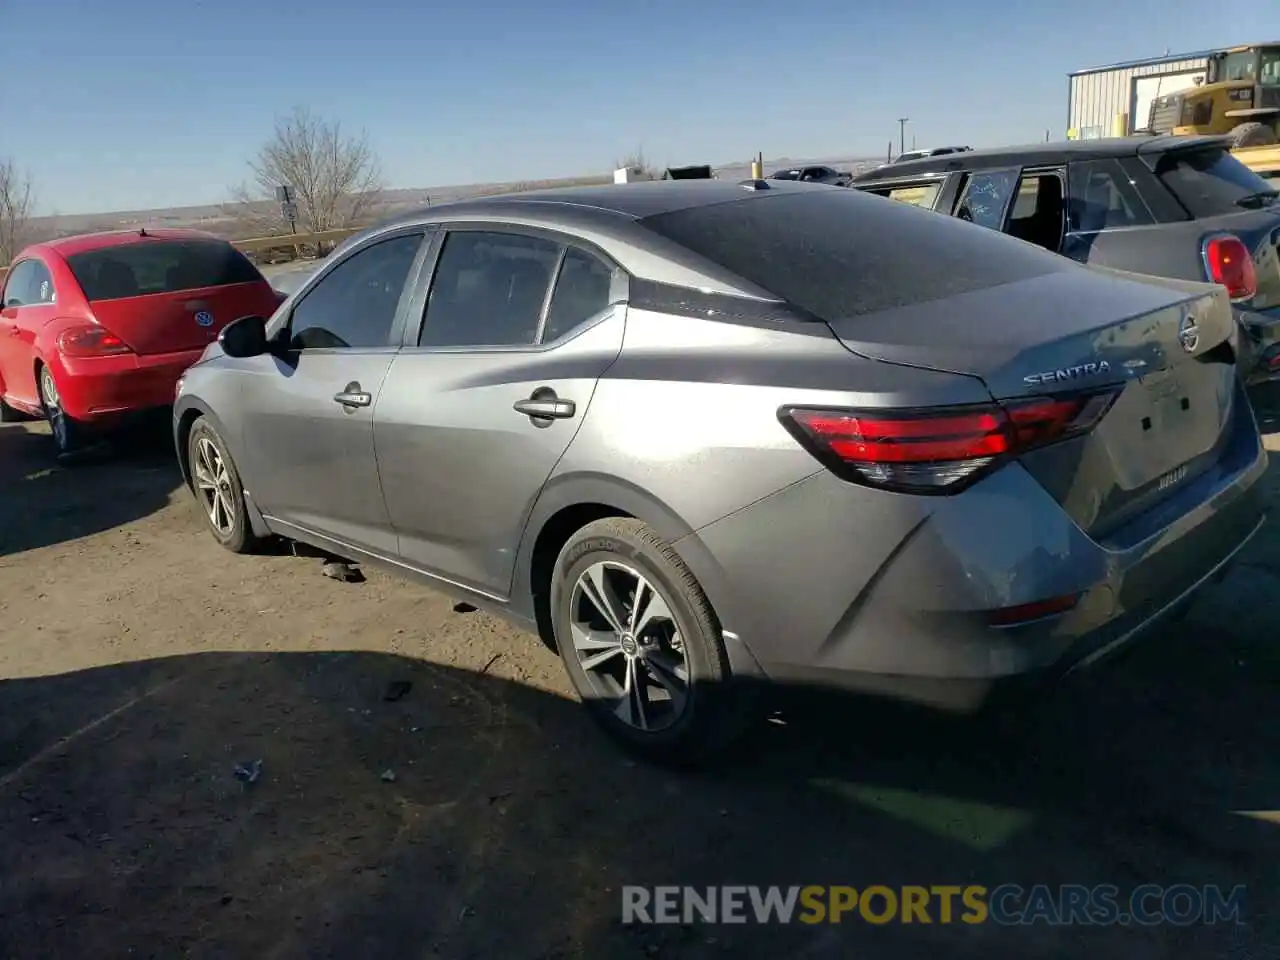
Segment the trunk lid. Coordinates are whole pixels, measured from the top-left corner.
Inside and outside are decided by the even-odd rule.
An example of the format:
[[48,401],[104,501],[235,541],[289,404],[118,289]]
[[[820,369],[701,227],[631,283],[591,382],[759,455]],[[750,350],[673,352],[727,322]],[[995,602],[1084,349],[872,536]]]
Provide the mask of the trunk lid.
[[280,299],[265,280],[259,282],[210,287],[94,302],[91,306],[98,322],[123,340],[137,353],[142,355],[202,349],[216,339],[222,328],[235,319],[252,314],[270,317]]
[[1238,380],[1234,360],[1237,331],[1225,289],[1183,281],[1138,282],[1116,272],[1084,269],[1052,274],[929,303],[917,304],[830,324],[835,334],[855,353],[883,361],[980,377],[996,400],[1111,390],[1116,396],[1106,414],[1088,435],[1030,453],[1021,462],[1087,531],[1099,536],[1186,484],[1217,461],[1231,425]]
[[254,265],[226,241],[199,237],[155,237],[144,235],[67,256],[67,263],[80,286],[97,321],[121,339],[138,354],[154,354],[204,349],[230,321],[254,313],[268,318],[281,299]]

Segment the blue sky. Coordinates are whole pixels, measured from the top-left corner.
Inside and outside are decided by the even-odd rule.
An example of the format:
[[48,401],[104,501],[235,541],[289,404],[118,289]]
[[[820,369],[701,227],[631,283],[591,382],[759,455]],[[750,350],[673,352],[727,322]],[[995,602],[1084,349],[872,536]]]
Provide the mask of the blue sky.
[[752,156],[835,157],[882,153],[904,114],[919,144],[952,142],[985,146],[1065,134],[1066,74],[1073,69],[1151,55],[1280,38],[1280,5],[1271,0],[1241,0],[1229,17],[1212,15],[1202,0],[999,0],[818,3],[730,0],[545,0],[523,4],[470,0],[441,5],[381,0],[2,0],[0,15],[5,80],[0,83],[0,149],[32,173],[44,213],[75,213],[219,202],[246,176],[246,161],[270,134],[274,116],[299,104],[368,132],[392,187],[424,186],[600,173],[639,145],[655,163],[730,162]]

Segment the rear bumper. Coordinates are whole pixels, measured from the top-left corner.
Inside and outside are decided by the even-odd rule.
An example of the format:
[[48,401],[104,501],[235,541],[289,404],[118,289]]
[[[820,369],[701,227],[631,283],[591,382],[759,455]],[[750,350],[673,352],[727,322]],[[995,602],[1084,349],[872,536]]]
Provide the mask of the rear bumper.
[[[708,592],[726,630],[736,635],[769,680],[878,693],[961,710],[978,708],[995,688],[1014,681],[1058,677],[1097,662],[1184,608],[1199,587],[1221,575],[1263,524],[1267,508],[1263,478],[1267,462],[1249,406],[1241,403],[1242,414],[1217,465],[1101,542],[1089,538],[1021,466],[1008,466],[962,494],[920,506],[919,499],[877,494],[820,473],[674,544],[683,555],[712,557]],[[1014,627],[991,627],[985,611],[1078,594],[1077,604],[1066,614]]]
[[1247,342],[1242,345],[1242,372],[1248,385],[1252,386],[1262,383],[1280,380],[1280,306],[1266,311],[1237,311],[1237,316]]
[[64,409],[72,417],[85,422],[106,422],[134,413],[172,405],[177,381],[183,372],[201,357],[203,350],[198,349],[173,353],[93,358],[59,358],[58,384]]

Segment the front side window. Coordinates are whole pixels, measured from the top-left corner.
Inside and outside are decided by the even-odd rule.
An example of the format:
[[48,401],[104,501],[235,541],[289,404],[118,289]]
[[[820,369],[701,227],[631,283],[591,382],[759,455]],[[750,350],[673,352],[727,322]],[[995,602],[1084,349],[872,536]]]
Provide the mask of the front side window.
[[886,188],[880,188],[869,191],[891,199],[928,209],[933,208],[942,185],[941,181],[931,183],[910,185],[903,185]]
[[435,348],[532,345],[536,341],[544,303],[562,247],[547,239],[512,233],[469,231],[451,231],[446,237],[436,267],[418,346]]
[[31,280],[34,275],[35,261],[25,260],[15,265],[9,270],[5,279],[3,302],[4,308],[12,308],[30,305],[34,302],[32,298],[31,287]]
[[1013,170],[1000,170],[972,174],[968,178],[956,212],[957,217],[991,229],[1000,230],[1003,225],[1004,213],[1018,180],[1018,173]]
[[56,300],[52,277],[46,265],[39,261],[33,260],[29,262],[32,267],[28,288],[32,303],[39,304],[54,304]]
[[375,348],[388,346],[400,300],[413,263],[422,242],[422,235],[417,233],[380,241],[360,250],[336,266],[308,291],[293,309],[290,320],[291,348],[297,350],[329,348]]
[[1231,81],[1245,81],[1256,83],[1256,74],[1258,57],[1256,51],[1251,50],[1229,54],[1223,59],[1220,80]]

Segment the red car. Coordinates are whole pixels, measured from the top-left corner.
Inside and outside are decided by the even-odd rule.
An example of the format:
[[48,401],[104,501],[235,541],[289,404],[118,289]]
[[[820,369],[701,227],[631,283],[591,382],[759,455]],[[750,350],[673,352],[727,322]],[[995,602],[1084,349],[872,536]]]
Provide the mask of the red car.
[[125,415],[171,404],[177,379],[229,322],[247,314],[270,316],[282,298],[244,255],[223,239],[191,230],[139,230],[77,236],[29,246],[17,257],[5,278],[0,313],[0,419],[15,419],[14,413],[48,418],[59,453],[72,452],[90,436],[119,423]]

